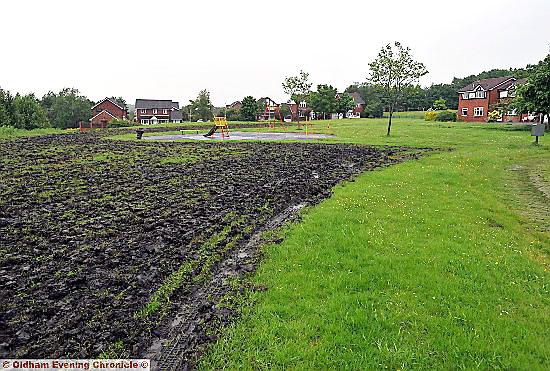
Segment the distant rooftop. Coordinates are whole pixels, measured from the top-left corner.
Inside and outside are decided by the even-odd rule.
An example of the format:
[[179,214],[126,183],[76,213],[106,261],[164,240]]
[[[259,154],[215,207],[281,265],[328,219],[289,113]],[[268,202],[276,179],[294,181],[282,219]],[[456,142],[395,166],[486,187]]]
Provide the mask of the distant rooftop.
[[179,110],[179,102],[174,102],[171,100],[162,100],[140,99],[136,99],[135,108],[138,109],[150,109],[154,108],[159,109],[169,109],[174,108]]

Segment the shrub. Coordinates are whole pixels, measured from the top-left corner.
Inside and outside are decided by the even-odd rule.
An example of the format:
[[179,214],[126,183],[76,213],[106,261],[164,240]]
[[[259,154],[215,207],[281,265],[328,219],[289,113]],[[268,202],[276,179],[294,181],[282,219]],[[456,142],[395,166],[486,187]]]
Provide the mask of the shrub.
[[446,100],[442,98],[435,100],[432,106],[434,110],[447,110]]
[[495,122],[502,118],[502,117],[499,111],[495,110],[488,112],[488,122]]
[[425,114],[425,121],[436,121],[436,120],[438,116],[438,112],[436,111],[428,110]]
[[456,112],[455,112],[451,110],[447,110],[443,111],[437,112],[435,121],[436,120],[437,121],[445,122],[456,121]]
[[117,128],[134,126],[138,126],[138,123],[137,123],[133,121],[118,119],[113,119],[113,120],[109,122],[107,126],[110,128]]

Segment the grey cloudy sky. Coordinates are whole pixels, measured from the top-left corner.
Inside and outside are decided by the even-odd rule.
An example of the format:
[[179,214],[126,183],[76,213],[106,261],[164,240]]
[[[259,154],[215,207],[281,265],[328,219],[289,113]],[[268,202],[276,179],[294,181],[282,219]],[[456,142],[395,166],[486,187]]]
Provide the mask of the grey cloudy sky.
[[209,90],[214,104],[218,107],[249,95],[256,97],[269,96],[278,101],[287,100],[280,85],[285,76],[296,75],[300,69],[309,72],[313,84],[328,83],[342,90],[355,81],[364,81],[368,74],[368,63],[374,59],[382,46],[397,40],[411,48],[415,59],[424,63],[430,72],[420,81],[422,85],[450,82],[453,77],[462,77],[494,68],[523,67],[529,63],[538,63],[550,50],[550,0],[499,0],[415,1],[393,0],[371,1],[364,0],[310,1],[286,0],[256,1],[252,0],[148,1],[97,0],[91,1],[31,0],[5,0],[0,2],[0,88],[24,94],[34,92],[39,98],[49,90],[58,91],[64,87],[75,87],[95,102],[106,96],[122,96],[131,104],[136,98],[173,99],[185,104],[203,89]]

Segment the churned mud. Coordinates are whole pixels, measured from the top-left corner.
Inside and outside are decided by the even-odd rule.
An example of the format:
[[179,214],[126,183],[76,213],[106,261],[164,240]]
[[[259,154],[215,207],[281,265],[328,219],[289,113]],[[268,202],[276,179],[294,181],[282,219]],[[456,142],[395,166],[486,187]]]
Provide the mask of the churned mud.
[[421,150],[405,148],[385,148],[332,144],[278,143],[176,143],[126,142],[103,140],[99,135],[76,134],[38,137],[0,142],[0,358],[36,358],[151,357],[158,369],[182,369],[190,367],[194,354],[204,344],[213,340],[210,329],[230,321],[234,312],[218,303],[231,290],[231,278],[254,271],[260,257],[259,236],[262,231],[277,227],[304,206],[314,204],[329,196],[333,186],[362,172],[390,165],[422,154]]

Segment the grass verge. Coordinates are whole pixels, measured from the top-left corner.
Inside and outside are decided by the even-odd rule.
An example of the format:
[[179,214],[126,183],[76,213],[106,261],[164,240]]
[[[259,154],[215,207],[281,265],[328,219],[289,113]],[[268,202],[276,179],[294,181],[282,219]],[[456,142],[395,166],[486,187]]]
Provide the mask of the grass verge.
[[255,369],[262,368],[317,369],[428,368],[497,368],[548,369],[550,365],[550,343],[549,240],[547,231],[529,227],[529,217],[521,194],[514,193],[522,179],[516,176],[513,169],[535,162],[550,163],[550,147],[545,143],[535,147],[527,131],[510,131],[507,126],[454,123],[427,123],[421,120],[396,119],[390,137],[385,136],[386,120],[342,120],[331,125],[338,141],[358,143],[450,147],[455,150],[363,174],[353,182],[338,186],[333,197],[303,214],[303,222],[289,229],[283,244],[266,246],[267,257],[253,279],[253,284],[268,287],[266,292],[251,292],[242,311],[242,320],[230,328],[200,361],[199,368]]

